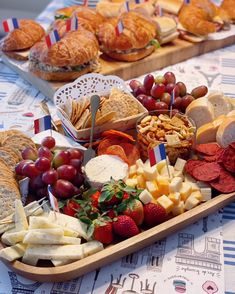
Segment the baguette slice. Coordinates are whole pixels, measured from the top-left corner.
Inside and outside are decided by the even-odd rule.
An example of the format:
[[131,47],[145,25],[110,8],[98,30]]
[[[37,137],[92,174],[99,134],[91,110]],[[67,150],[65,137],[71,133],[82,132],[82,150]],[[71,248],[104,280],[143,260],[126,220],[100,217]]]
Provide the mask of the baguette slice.
[[235,142],[235,116],[231,116],[231,117],[226,118],[223,122],[219,127],[216,136],[216,140],[221,147],[227,147],[230,143]]
[[203,125],[199,128],[198,129],[196,135],[196,140],[197,144],[202,144],[211,142],[215,142],[216,140],[216,135],[217,129],[213,123],[211,122],[204,125]]
[[215,91],[217,92],[213,92],[207,96],[208,101],[213,105],[214,110],[214,114],[215,118],[219,117],[221,115],[225,115],[229,113],[232,109],[232,105],[230,103],[227,99],[228,98],[224,97],[223,93],[219,91]]
[[202,97],[195,100],[187,107],[186,111],[186,115],[188,115],[194,122],[197,128],[198,128],[205,124],[213,121],[214,119],[214,112],[212,104],[210,103],[206,97]]

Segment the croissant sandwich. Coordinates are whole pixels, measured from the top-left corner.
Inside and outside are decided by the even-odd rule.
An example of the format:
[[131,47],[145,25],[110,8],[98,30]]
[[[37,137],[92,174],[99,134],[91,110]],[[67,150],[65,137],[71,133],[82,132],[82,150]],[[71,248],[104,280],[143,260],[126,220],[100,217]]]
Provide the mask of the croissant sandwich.
[[99,48],[97,40],[94,35],[94,34],[80,27],[77,31],[70,31],[60,40],[49,48],[47,46],[45,41],[41,41],[33,46],[30,51],[29,61],[30,61],[29,65],[30,71],[34,73],[37,76],[43,79],[53,81],[66,81],[73,80],[86,73],[91,72],[97,69],[99,65],[98,60],[98,56]]
[[223,0],[222,5],[221,3],[221,8],[223,8],[229,16],[230,18],[234,23],[235,19],[235,0]]
[[26,19],[22,19],[18,21],[19,23],[19,28],[17,28],[10,32],[8,34],[3,40],[1,47],[2,52],[11,58],[19,60],[27,60],[28,58],[28,49],[29,49],[36,43],[41,40],[45,33],[44,29],[42,28],[40,24],[39,24],[33,20]]
[[[110,57],[117,60],[126,61],[135,61],[143,58],[149,55],[153,52],[155,48],[154,43],[154,39],[156,35],[156,28],[155,24],[151,22],[143,16],[135,12],[129,12],[121,15],[119,18],[111,19],[99,26],[98,39],[101,45],[101,51]],[[123,26],[123,29],[122,33],[117,35],[116,31],[120,20]]]

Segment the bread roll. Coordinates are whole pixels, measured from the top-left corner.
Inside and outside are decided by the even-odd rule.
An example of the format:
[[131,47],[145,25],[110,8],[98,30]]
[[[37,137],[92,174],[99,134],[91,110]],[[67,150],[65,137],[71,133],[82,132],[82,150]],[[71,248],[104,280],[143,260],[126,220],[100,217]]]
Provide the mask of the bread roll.
[[207,97],[208,101],[213,105],[214,111],[214,117],[216,118],[220,116],[221,115],[225,115],[229,113],[232,109],[231,105],[226,98],[227,97],[224,97],[223,93],[219,91],[218,91],[210,93]]
[[231,111],[227,114],[227,117],[235,116],[235,109]]
[[231,117],[226,118],[223,122],[219,127],[216,136],[216,140],[220,146],[225,147],[227,147],[230,143],[235,142],[235,116],[231,116]]

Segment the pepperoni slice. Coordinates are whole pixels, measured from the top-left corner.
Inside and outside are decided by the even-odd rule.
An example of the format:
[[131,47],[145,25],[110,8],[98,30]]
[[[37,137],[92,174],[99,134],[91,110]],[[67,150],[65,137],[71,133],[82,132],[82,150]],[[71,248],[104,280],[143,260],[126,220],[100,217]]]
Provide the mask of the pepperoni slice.
[[115,145],[119,144],[120,140],[120,139],[112,137],[108,137],[110,138],[106,138],[101,141],[98,147],[98,152],[97,150],[98,155],[106,154],[106,151],[109,146]]
[[212,187],[220,192],[225,193],[230,193],[235,192],[235,177],[233,176],[228,172],[222,168],[221,167],[220,175],[218,179],[214,181],[210,182],[210,184]]
[[130,143],[121,143],[117,144],[119,145],[123,148],[128,159],[130,165],[134,165],[139,158],[140,158],[140,154],[138,148],[134,145]]
[[212,163],[205,163],[202,165],[198,166],[193,169],[192,174],[195,179],[199,181],[203,181],[208,182],[212,181],[218,178],[220,175],[221,168],[220,165],[214,162],[210,162]]
[[214,155],[221,149],[223,149],[216,143],[208,143],[204,144],[200,144],[196,145],[195,149],[196,151],[206,155]]
[[111,130],[104,131],[101,135],[103,137],[116,136],[114,137],[124,138],[132,142],[135,142],[135,138],[134,140],[133,136],[130,135],[120,131],[114,130],[111,129]]
[[215,162],[222,163],[223,159],[222,158],[224,150],[223,148],[220,148],[215,155],[207,156],[202,157],[208,162]]
[[185,170],[188,174],[192,175],[192,173],[195,167],[201,166],[202,165],[206,163],[205,161],[193,159],[189,159],[191,160],[188,160],[185,166]]
[[[124,150],[120,145],[111,145],[113,146],[109,146],[106,150],[105,154],[114,155],[115,155],[119,156],[122,160],[128,164],[129,164],[129,162]],[[110,168],[112,168],[111,166]]]
[[235,149],[235,142],[233,142],[228,145],[234,149]]
[[233,147],[227,146],[229,147],[226,147],[223,153],[222,158],[222,162],[226,170],[227,170],[234,173],[235,171],[235,149],[231,148]]

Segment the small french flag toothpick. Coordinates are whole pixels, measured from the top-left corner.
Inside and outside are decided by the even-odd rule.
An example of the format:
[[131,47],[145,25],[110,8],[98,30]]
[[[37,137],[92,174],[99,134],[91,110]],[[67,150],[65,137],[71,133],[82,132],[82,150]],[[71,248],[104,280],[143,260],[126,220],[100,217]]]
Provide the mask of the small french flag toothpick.
[[53,194],[51,185],[48,185],[47,192],[48,190],[49,201],[51,206],[53,210],[54,211],[59,212],[59,207],[58,202],[56,198]]
[[19,24],[17,19],[16,18],[13,18],[9,19],[3,20],[2,25],[5,32],[9,32],[15,29],[19,28]]
[[137,4],[139,4],[149,1],[147,0],[135,0],[136,5]]
[[162,17],[163,16],[162,7],[159,5],[157,5],[155,11],[156,15]]
[[67,20],[66,23],[66,31],[76,31],[78,28],[78,24],[79,26],[78,20],[76,16],[73,16],[73,17]]
[[129,12],[130,10],[129,3],[127,0],[126,3],[125,1],[123,5],[124,7],[124,11]]
[[185,5],[186,4],[189,4],[190,2],[190,0],[184,0]]
[[46,130],[51,129],[51,116],[49,115],[42,117],[38,119],[34,120],[34,128],[35,134],[39,133]]
[[60,40],[60,38],[57,30],[54,30],[50,32],[45,38],[46,43],[48,48],[49,48],[54,44]]
[[153,166],[159,162],[160,161],[166,159],[166,154],[165,147],[164,143],[158,145],[152,149],[148,150],[149,159],[150,161],[150,165]]
[[124,26],[121,20],[120,20],[117,25],[115,29],[116,35],[119,36],[120,36],[120,35],[123,31],[124,30]]
[[84,0],[83,3],[84,6],[88,7],[88,0]]

